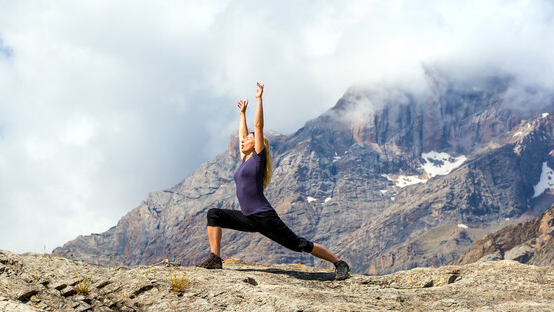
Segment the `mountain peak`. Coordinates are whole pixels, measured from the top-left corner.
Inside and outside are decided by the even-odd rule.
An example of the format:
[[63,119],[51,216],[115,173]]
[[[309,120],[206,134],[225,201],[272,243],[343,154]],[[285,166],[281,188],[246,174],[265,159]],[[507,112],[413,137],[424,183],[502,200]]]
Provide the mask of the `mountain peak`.
[[[295,133],[285,136],[267,132],[271,147],[274,169],[272,182],[264,193],[285,223],[297,234],[324,245],[353,264],[356,273],[383,274],[419,266],[439,266],[455,260],[477,240],[502,226],[529,220],[550,207],[544,196],[533,197],[545,162],[554,148],[554,115],[541,115],[554,112],[554,103],[533,105],[529,110],[516,109],[510,93],[517,81],[499,78],[473,83],[444,82],[437,77],[438,82],[430,83],[427,92],[420,93],[392,84],[384,88],[368,87],[366,91],[360,86],[348,90],[335,106],[320,116],[309,121]],[[239,209],[233,175],[240,164],[236,132],[231,137],[227,150],[208,161],[170,190],[150,193],[144,202],[121,219],[116,227],[102,234],[81,237],[55,250],[61,254],[72,253],[75,257],[97,264],[106,264],[112,255],[120,262],[130,265],[154,263],[163,258],[179,258],[186,264],[196,263],[209,252],[206,231],[206,213],[209,208]],[[299,262],[317,266],[324,263],[308,254],[291,252],[258,234],[223,230],[222,254],[250,261],[276,263]]]

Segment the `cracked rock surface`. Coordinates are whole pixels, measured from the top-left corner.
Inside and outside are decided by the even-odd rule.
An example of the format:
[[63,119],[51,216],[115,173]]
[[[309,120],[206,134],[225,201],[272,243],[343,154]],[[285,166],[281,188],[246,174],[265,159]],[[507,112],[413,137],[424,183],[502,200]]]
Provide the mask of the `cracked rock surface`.
[[27,254],[19,255],[0,250],[0,311],[233,311],[425,311],[551,311],[554,303],[554,268],[528,265],[508,260],[483,262],[466,265],[435,268],[419,268],[382,276],[353,275],[345,281],[335,281],[333,270],[294,264],[269,265],[228,259],[221,270],[210,270],[194,267],[182,267],[166,261],[148,266],[120,267],[99,267],[53,255]]

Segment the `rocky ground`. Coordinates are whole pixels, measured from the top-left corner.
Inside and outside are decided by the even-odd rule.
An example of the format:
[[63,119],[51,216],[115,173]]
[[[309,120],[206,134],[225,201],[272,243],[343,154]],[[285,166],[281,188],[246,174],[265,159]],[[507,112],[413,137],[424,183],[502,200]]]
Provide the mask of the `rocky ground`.
[[334,273],[331,269],[314,268],[297,264],[269,265],[232,260],[225,262],[223,270],[209,270],[193,267],[181,267],[165,262],[148,266],[120,267],[115,264],[105,267],[93,266],[58,256],[34,254],[17,255],[6,251],[0,251],[0,311],[213,311],[450,311],[551,311],[554,304],[554,268],[528,265],[508,260],[484,262],[460,266],[447,266],[439,268],[419,268],[383,276],[354,275],[346,281],[334,281]]

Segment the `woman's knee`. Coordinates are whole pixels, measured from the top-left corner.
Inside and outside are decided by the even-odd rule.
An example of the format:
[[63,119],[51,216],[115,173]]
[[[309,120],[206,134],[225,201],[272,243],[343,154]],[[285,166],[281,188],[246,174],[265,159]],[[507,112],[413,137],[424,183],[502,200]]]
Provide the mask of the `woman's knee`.
[[298,237],[295,242],[289,242],[291,241],[285,242],[281,242],[281,244],[291,250],[298,252],[303,252],[310,253],[313,249],[313,242],[309,241],[302,237]]
[[300,237],[299,239],[300,241],[298,248],[299,246],[299,251],[302,252],[311,253],[314,247],[314,246],[313,242],[309,241],[302,237]]
[[219,213],[218,215],[219,209],[216,208],[212,208],[208,210],[207,215],[207,226],[218,226],[217,220],[219,219]]

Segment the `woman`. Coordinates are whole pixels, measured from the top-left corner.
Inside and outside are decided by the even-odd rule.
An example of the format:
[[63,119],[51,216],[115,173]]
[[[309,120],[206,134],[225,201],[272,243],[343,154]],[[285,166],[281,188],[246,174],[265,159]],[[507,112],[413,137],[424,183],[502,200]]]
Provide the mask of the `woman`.
[[262,97],[264,85],[257,83],[258,88],[256,92],[257,105],[254,132],[248,133],[246,122],[246,111],[249,100],[237,102],[240,109],[239,137],[241,141],[241,158],[243,162],[234,175],[238,200],[242,211],[235,210],[212,208],[207,212],[207,228],[211,251],[209,257],[197,266],[210,269],[222,269],[222,261],[220,254],[220,245],[222,234],[222,228],[226,228],[249,232],[257,232],[294,251],[310,253],[319,258],[332,262],[335,266],[336,280],[342,280],[348,278],[350,269],[347,263],[341,260],[323,246],[296,235],[284,224],[263,194],[263,190],[267,187],[272,175],[271,160],[268,141],[263,134],[263,112]]

